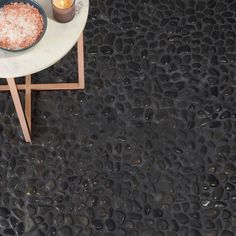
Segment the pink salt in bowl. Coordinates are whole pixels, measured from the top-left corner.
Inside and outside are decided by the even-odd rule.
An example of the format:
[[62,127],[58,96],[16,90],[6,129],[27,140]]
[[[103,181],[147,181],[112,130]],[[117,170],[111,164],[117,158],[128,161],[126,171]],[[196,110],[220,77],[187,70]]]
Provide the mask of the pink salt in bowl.
[[[41,40],[44,35],[46,31],[47,25],[47,16],[44,10],[40,4],[33,0],[5,0],[0,2],[0,49],[12,52],[17,52],[25,50],[31,48],[37,44]],[[8,25],[3,23],[5,18],[7,23],[7,16],[8,12],[16,17],[15,21]],[[14,29],[11,28],[11,25],[14,25]],[[9,17],[12,19],[12,16]]]

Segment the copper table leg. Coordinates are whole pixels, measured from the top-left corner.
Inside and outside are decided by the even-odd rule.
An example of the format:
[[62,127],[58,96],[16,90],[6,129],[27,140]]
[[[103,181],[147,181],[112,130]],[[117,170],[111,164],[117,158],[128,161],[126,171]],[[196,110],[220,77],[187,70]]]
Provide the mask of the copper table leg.
[[31,142],[30,132],[29,131],[27,123],[22,107],[16,85],[15,80],[14,78],[8,78],[7,81],[10,91],[13,101],[15,107],[19,120],[22,130],[24,137],[26,141],[27,142]]
[[31,81],[31,75],[29,75],[25,77],[25,82],[26,86],[25,93],[25,114],[27,121],[30,132],[31,132],[31,87],[30,89]]
[[83,36],[83,32],[82,32],[77,43],[77,54],[78,70],[78,81],[81,89],[84,89],[85,84],[84,83],[84,49]]

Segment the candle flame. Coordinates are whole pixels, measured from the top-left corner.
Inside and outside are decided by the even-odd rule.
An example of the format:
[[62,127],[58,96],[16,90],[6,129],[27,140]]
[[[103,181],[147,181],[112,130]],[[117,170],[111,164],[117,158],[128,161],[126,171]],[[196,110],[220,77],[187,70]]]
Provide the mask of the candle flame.
[[65,2],[62,0],[60,1],[61,7],[64,7],[65,6]]
[[54,5],[59,8],[63,9],[71,7],[73,3],[73,0],[53,0]]

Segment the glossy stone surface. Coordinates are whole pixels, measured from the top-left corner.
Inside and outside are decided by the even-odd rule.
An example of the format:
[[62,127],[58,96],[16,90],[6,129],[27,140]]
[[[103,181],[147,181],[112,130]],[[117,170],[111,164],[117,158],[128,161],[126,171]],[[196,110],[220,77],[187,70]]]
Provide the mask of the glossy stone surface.
[[[235,65],[236,59],[235,38],[236,20],[235,16],[236,0],[172,0],[90,0],[89,19],[85,29],[85,56],[86,90],[80,91],[33,92],[33,145],[26,144],[23,140],[19,124],[9,94],[5,93],[0,94],[0,226],[0,235],[51,235],[68,236],[72,235],[133,236],[221,236],[236,235],[236,152],[235,144],[236,122]],[[76,52],[74,48],[66,57],[55,65],[33,76],[33,80],[45,82],[54,81],[76,81]]]

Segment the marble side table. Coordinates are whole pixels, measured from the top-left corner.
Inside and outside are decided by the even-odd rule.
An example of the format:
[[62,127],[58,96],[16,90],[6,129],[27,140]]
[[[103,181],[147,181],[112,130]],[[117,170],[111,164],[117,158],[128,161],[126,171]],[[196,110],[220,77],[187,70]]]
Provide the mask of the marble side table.
[[[6,79],[8,85],[0,85],[0,91],[10,91],[23,133],[26,142],[31,142],[31,90],[69,90],[84,89],[84,68],[83,35],[83,30],[87,21],[89,6],[89,0],[76,0],[76,14],[73,20],[65,24],[56,22],[53,18],[51,5],[51,1],[45,0],[35,0],[43,6],[48,18],[48,25],[44,36],[39,43],[30,49],[20,52],[7,52],[0,49],[0,78]],[[78,82],[74,83],[60,83],[38,84],[31,84],[31,74],[38,72],[54,64],[66,55],[77,42],[78,68]],[[25,90],[25,113],[22,107],[19,95],[18,90]],[[25,76],[25,84],[16,84],[15,77]]]

